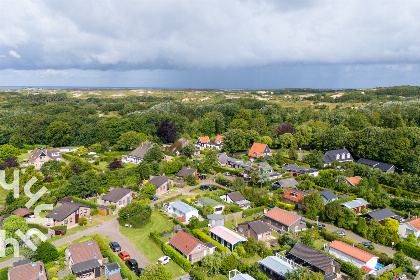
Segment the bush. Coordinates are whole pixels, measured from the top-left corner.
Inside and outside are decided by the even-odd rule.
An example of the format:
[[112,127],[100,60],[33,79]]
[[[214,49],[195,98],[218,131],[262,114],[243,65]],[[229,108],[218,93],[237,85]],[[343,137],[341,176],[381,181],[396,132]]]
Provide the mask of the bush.
[[55,261],[59,258],[59,254],[55,246],[46,240],[45,242],[41,242],[38,246],[36,250],[36,258],[44,263]]
[[160,236],[159,233],[155,232],[151,232],[149,235],[149,238],[151,238],[153,242],[160,246],[160,248],[163,244],[164,243],[160,240]]
[[150,219],[152,211],[149,205],[147,205],[139,203],[132,203],[119,210],[118,214],[120,219],[120,225],[129,224],[130,224],[135,228],[140,228],[144,226],[150,222]]
[[218,173],[215,176],[215,182],[216,182],[224,186],[226,186],[231,187],[233,184],[234,183],[230,180],[224,177],[222,174]]
[[217,247],[217,251],[221,252],[225,252],[229,249],[228,248],[223,246],[212,238],[201,231],[197,229],[196,229],[192,231],[192,233],[195,237],[199,239],[204,243],[209,242],[213,244]]
[[2,269],[0,269],[0,280],[8,280],[8,269],[13,267],[6,267]]
[[245,171],[242,169],[237,169],[233,170],[225,167],[220,167],[217,165],[212,165],[212,169],[216,172],[218,173],[222,173],[229,172],[231,174],[238,175],[239,173]]
[[343,261],[342,263],[341,261],[341,271],[347,274],[353,278],[357,280],[361,280],[363,275],[365,271],[358,268],[352,264],[348,262]]
[[243,210],[243,215],[250,216],[250,215],[263,212],[265,208],[268,208],[264,206],[260,206],[262,207],[259,207]]
[[98,210],[96,207],[95,209],[91,209],[91,216],[97,215],[98,214]]
[[186,181],[188,185],[193,186],[197,185],[198,183],[195,176],[191,174],[187,176],[184,179],[185,183]]
[[417,245],[409,242],[407,241],[403,241],[399,243],[398,246],[407,256],[417,260],[420,260],[420,246]]
[[184,271],[189,272],[191,269],[191,262],[185,258],[173,248],[169,245],[167,244],[163,244],[162,246],[162,250],[164,254],[168,256],[184,270]]
[[39,230],[44,234],[48,234],[48,228],[39,224],[28,224],[29,228],[34,228]]
[[224,274],[228,274],[229,272],[230,271],[237,268],[239,263],[236,257],[232,254],[224,260],[221,265],[221,272]]
[[81,204],[88,206],[93,209],[96,209],[99,205],[100,207],[100,205],[91,201],[82,199],[74,196],[72,198],[73,202]]
[[62,229],[67,231],[67,225],[63,225],[59,226],[57,226],[49,227],[53,230],[55,230]]
[[206,274],[201,267],[197,266],[194,266],[191,271],[190,274],[191,277],[196,280],[207,280],[206,275]]

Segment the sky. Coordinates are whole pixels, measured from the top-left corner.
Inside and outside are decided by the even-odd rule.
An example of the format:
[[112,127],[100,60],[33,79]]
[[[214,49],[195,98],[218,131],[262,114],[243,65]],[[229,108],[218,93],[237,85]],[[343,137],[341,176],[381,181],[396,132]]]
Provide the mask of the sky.
[[420,1],[416,0],[349,0],[254,0],[37,0],[0,0],[0,86],[41,86],[179,88],[262,89],[307,87],[314,88],[368,88],[401,85],[420,85]]

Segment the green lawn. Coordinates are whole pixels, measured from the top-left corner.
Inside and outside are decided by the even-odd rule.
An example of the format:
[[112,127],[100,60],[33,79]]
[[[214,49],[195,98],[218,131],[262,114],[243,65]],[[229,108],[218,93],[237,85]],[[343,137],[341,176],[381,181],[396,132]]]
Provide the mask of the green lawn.
[[[160,214],[155,210],[153,210],[150,223],[143,228],[139,229],[127,228],[120,225],[120,232],[130,240],[136,247],[140,251],[144,254],[151,263],[156,263],[157,261],[163,254],[160,247],[153,242],[149,237],[150,232],[160,232],[172,229],[174,224],[170,222],[167,218]],[[177,264],[172,261],[165,266],[171,274],[173,278],[174,278],[187,274]]]
[[182,195],[181,196],[175,197],[165,201],[165,203],[173,202],[174,201],[181,201],[179,200],[191,198],[194,196]]
[[324,248],[324,244],[328,243],[329,242],[325,240],[320,238],[321,239],[316,239],[314,242],[314,246],[316,249],[323,250]]
[[23,162],[24,159],[28,159],[28,158],[30,154],[28,152],[24,152],[26,153],[23,153],[18,156],[17,157],[19,163]]
[[253,255],[255,256],[249,258],[245,258],[243,259],[244,263],[253,264],[251,263],[259,262],[257,261],[264,259],[257,254]]
[[[254,214],[250,216],[248,216],[245,218],[243,218],[237,219],[237,224],[243,223],[243,222],[255,220],[258,217],[256,216],[258,215]],[[224,226],[229,229],[233,228],[231,227],[236,227],[236,220],[232,220],[232,221],[225,222]]]
[[221,188],[217,188],[219,189],[215,191],[204,190],[206,191],[201,190],[198,188],[193,190],[192,190],[189,192],[199,195],[204,196],[215,195],[219,196],[224,194],[228,192],[230,191]]
[[93,220],[92,219],[92,224],[89,223],[89,219],[88,222],[88,224],[84,226],[78,226],[67,230],[66,235],[62,236],[55,236],[48,241],[53,242],[67,236],[72,235],[78,232],[89,228],[97,225],[101,224],[100,222]]

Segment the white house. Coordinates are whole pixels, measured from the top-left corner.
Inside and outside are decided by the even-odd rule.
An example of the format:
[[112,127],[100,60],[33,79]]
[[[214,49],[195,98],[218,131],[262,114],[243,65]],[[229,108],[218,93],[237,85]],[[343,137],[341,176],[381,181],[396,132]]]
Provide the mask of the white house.
[[346,243],[344,242],[335,240],[328,245],[325,245],[325,250],[332,255],[344,261],[349,262],[356,266],[356,267],[365,269],[368,271],[374,270],[377,265],[379,257],[378,257]]
[[176,216],[184,218],[182,220],[185,222],[189,221],[190,218],[194,216],[198,218],[199,214],[198,213],[199,211],[193,207],[181,201],[176,201],[174,202],[170,202],[168,207],[167,209],[168,213],[174,213]]
[[77,147],[61,147],[59,148],[61,153],[66,152],[73,152],[77,150],[79,148]]
[[251,202],[245,199],[245,197],[238,191],[229,193],[222,195],[220,197],[221,199],[229,203],[238,205],[240,207],[243,209],[247,209],[251,207]]
[[408,238],[406,237],[410,234],[414,234],[417,239],[420,235],[420,218],[416,218],[409,221],[403,222],[405,223],[400,223],[398,231],[399,235],[403,238]]

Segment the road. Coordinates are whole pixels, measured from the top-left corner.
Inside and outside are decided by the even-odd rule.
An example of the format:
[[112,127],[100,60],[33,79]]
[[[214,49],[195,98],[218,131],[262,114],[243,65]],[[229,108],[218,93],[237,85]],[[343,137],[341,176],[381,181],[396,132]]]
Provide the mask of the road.
[[[343,229],[329,224],[323,223],[325,226],[325,228],[331,231],[335,231],[340,230],[344,231],[346,235],[346,237],[350,238],[360,243],[363,242],[371,242],[371,241],[364,238],[348,230]],[[372,243],[376,249],[385,253],[389,255],[393,256],[396,251],[392,249],[389,247],[378,244],[372,242]],[[410,258],[413,262],[413,266],[418,266],[420,265],[420,261]],[[306,220],[314,224],[317,222],[307,218],[303,219]]]
[[[72,235],[67,236],[51,243],[58,247],[84,236],[94,235],[95,234],[108,236],[114,241],[118,242],[123,250],[128,252],[132,259],[136,259],[139,264],[139,267],[145,268],[149,262],[147,258],[139,251],[136,249],[135,245],[119,232],[119,223],[116,217],[101,224],[76,233]],[[0,263],[0,269],[14,265],[12,264],[22,258],[14,258]]]

